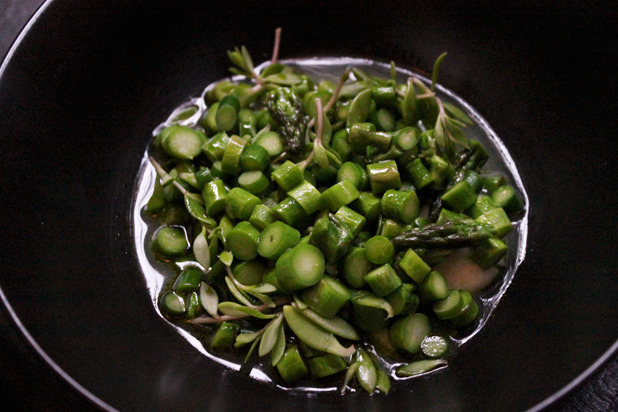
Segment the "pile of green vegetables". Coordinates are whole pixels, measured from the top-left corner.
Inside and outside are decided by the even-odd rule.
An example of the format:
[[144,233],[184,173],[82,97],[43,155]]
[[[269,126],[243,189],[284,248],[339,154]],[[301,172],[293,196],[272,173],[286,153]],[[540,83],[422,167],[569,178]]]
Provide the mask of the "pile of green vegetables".
[[245,47],[228,52],[235,74],[245,76],[243,81],[224,80],[213,85],[205,95],[208,109],[194,125],[178,124],[197,113],[194,106],[181,112],[155,137],[153,163],[158,176],[144,213],[160,223],[152,238],[152,252],[178,272],[159,296],[160,311],[171,321],[206,333],[205,346],[213,350],[242,352],[245,361],[263,357],[280,375],[273,380],[290,384],[339,375],[342,389],[359,385],[368,392],[389,392],[391,372],[400,377],[416,375],[446,364],[451,333],[475,326],[480,306],[467,290],[450,290],[444,276],[433,268],[457,248],[471,248],[470,257],[484,270],[498,264],[508,252],[503,238],[512,230],[512,220],[522,209],[522,202],[504,177],[480,175],[488,154],[480,142],[468,139],[462,130],[472,122],[465,113],[435,96],[434,88],[442,56],[436,62],[430,86],[412,75],[405,84],[397,83],[395,66],[391,63],[391,79],[378,78],[353,68],[343,73],[338,84],[326,80],[316,81],[277,61],[277,45],[271,63],[258,74]]

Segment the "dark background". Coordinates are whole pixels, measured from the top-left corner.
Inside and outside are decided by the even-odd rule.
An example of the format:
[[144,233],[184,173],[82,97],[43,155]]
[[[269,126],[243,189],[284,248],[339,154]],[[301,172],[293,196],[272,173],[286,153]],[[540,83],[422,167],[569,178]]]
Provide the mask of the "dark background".
[[[7,312],[3,308],[0,312],[0,389],[0,405],[15,405],[9,410],[84,410],[94,407],[79,395],[62,379],[33,351],[25,340],[15,329]],[[575,411],[618,410],[618,358],[616,355],[604,365],[579,387],[551,407],[552,411]],[[4,56],[24,25],[42,2],[41,0],[0,0],[0,56]],[[615,6],[602,7],[592,2],[579,2],[555,11],[559,14],[563,14],[567,24],[562,28],[566,31],[595,30],[592,25],[596,19],[606,22],[616,19]],[[520,14],[534,14],[540,11],[529,7],[522,7]],[[582,66],[594,71],[595,61],[579,62]],[[613,37],[614,33],[599,30],[598,35]],[[615,79],[607,79],[606,87],[614,88]],[[588,56],[572,56],[573,59],[587,59]],[[600,44],[612,44],[606,37]],[[581,13],[585,17],[579,21],[575,16]],[[592,50],[599,45],[591,44]],[[580,21],[574,27],[571,23]],[[594,53],[595,57],[601,53]],[[610,59],[614,56],[606,56]]]

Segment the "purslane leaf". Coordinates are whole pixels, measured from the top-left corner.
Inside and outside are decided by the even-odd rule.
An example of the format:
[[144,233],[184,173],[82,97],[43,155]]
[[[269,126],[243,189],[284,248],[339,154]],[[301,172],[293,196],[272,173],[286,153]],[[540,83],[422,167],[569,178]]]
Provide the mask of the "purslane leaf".
[[283,316],[281,313],[267,325],[264,331],[260,344],[258,354],[261,357],[271,352],[277,343],[281,325],[283,320]]
[[262,335],[263,331],[261,329],[260,331],[251,333],[242,333],[237,336],[235,342],[234,347],[237,348],[241,347],[251,342],[252,342]]
[[206,236],[206,228],[203,228],[199,235],[196,238],[193,243],[193,252],[196,259],[199,264],[206,270],[208,270],[210,266],[210,251]]
[[356,361],[349,366],[346,372],[340,392],[342,394],[344,393],[347,387],[356,374],[360,365],[360,362]]
[[453,118],[457,119],[465,124],[470,125],[474,124],[473,120],[462,110],[454,105],[448,102],[442,102],[445,109],[448,113]]
[[228,276],[226,276],[225,279],[226,285],[227,283],[228,288],[234,297],[240,302],[249,307],[253,307],[255,306],[249,299],[242,291],[238,289],[233,280]]
[[329,332],[344,338],[357,341],[360,338],[354,327],[342,318],[336,316],[332,318],[325,318],[319,315],[307,307],[305,310],[301,310],[302,314]]
[[284,355],[286,346],[285,331],[282,323],[279,327],[279,333],[277,338],[277,342],[271,352],[271,362],[272,366],[276,366]]
[[444,52],[435,60],[434,65],[432,73],[432,79],[431,90],[434,91],[435,89],[435,85],[437,81],[439,74],[440,67],[442,63],[442,62],[447,55],[447,54],[448,53]]
[[201,282],[200,287],[200,297],[201,303],[203,307],[207,313],[214,317],[217,316],[218,310],[218,302],[219,298],[215,290],[211,286],[204,282]]
[[238,304],[238,303],[226,301],[218,304],[218,310],[222,313],[229,316],[243,316],[247,315],[253,317],[261,319],[270,319],[278,315],[275,314],[265,314],[254,308],[249,307]]

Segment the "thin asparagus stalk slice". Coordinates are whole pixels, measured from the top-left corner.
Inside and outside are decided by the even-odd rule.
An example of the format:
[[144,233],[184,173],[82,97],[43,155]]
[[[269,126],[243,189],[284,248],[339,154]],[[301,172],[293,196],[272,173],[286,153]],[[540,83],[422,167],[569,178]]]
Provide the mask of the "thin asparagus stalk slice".
[[456,222],[447,222],[443,224],[429,224],[421,228],[413,228],[393,238],[392,241],[393,245],[398,248],[422,248],[426,249],[439,248],[448,248],[452,249],[456,248],[474,246],[479,244],[484,240],[490,238],[491,234],[485,225],[480,223]]

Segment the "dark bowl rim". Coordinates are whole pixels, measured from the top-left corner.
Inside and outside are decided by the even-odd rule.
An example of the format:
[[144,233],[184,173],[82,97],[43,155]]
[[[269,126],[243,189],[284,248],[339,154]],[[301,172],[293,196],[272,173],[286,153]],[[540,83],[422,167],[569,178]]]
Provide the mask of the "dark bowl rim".
[[[66,382],[80,394],[97,406],[107,411],[118,411],[84,387],[54,361],[37,342],[29,332],[25,325],[20,320],[5,294],[0,283],[0,299],[9,314],[14,325],[39,357],[48,365]],[[568,384],[539,403],[528,409],[528,412],[536,412],[545,409],[581,385],[604,365],[618,350],[618,338],[595,362],[578,375]],[[45,0],[30,18],[27,23],[21,30],[4,57],[0,66],[0,80],[3,76],[6,68],[20,44],[47,8],[54,0]]]

